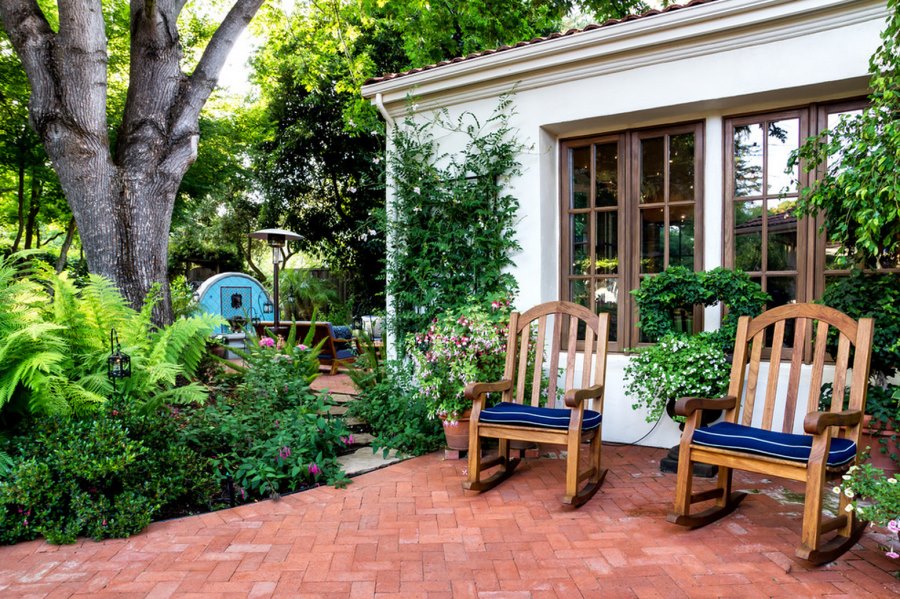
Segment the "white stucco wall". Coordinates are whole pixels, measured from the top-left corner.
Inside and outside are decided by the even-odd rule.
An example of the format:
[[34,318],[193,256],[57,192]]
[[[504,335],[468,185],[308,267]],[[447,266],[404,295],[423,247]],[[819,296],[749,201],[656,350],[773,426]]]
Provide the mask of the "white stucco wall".
[[[723,121],[730,116],[866,95],[868,57],[875,51],[887,13],[884,0],[721,0],[458,63],[366,86],[363,94],[378,100],[389,119],[402,116],[407,93],[417,95],[422,118],[435,107],[447,107],[452,118],[467,110],[485,118],[496,108],[499,95],[514,88],[516,113],[511,122],[530,149],[521,155],[522,175],[510,182],[510,189],[521,201],[518,235],[522,246],[512,270],[520,284],[519,308],[559,298],[560,276],[559,139],[697,120],[704,122],[704,268],[722,265],[723,232],[724,158]],[[623,393],[624,354],[609,356],[603,438],[611,441],[634,442],[651,429]],[[677,442],[679,431],[666,417],[642,444],[667,447]],[[464,139],[450,136],[439,138],[443,151],[457,151]],[[705,314],[706,329],[718,327],[720,310],[710,307]],[[807,406],[800,405],[795,422],[801,423]]]

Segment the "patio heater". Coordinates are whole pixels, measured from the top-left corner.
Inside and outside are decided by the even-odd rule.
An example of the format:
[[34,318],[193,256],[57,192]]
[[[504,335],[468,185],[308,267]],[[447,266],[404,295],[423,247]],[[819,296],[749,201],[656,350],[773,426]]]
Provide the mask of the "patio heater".
[[273,302],[274,306],[273,323],[273,332],[276,336],[278,333],[280,310],[279,293],[279,265],[281,257],[281,250],[287,241],[294,241],[302,238],[300,235],[283,229],[264,229],[249,234],[249,238],[265,240],[272,249],[273,257]]

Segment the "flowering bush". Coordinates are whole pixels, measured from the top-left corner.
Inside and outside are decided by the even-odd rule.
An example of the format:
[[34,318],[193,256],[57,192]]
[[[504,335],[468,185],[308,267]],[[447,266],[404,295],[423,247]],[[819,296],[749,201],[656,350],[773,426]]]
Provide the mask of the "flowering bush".
[[[881,526],[885,526],[893,533],[900,531],[900,483],[896,478],[886,476],[882,470],[866,462],[858,466],[852,466],[843,477],[840,485],[833,488],[834,493],[845,495],[850,501],[845,510],[850,511],[855,510],[860,519]],[[885,554],[892,558],[900,557],[893,547]]]
[[503,375],[506,353],[506,331],[510,310],[508,300],[493,300],[490,309],[475,305],[456,310],[449,310],[434,320],[426,332],[408,336],[408,355],[412,361],[422,397],[427,406],[430,418],[436,416],[452,421],[456,421],[471,404],[464,396],[464,388],[469,382],[499,380]]
[[650,409],[646,420],[653,423],[660,417],[667,403],[687,396],[716,397],[723,395],[727,387],[730,371],[730,365],[719,344],[705,332],[694,336],[667,335],[654,345],[639,349],[625,369],[625,393],[634,400],[632,407],[636,409],[643,407]]

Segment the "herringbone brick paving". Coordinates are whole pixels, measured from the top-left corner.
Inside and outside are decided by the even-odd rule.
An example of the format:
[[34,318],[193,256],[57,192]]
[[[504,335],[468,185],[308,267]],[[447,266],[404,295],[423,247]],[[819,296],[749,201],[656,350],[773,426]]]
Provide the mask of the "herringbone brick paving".
[[347,489],[320,488],[270,501],[154,524],[134,538],[101,542],[83,541],[61,548],[38,541],[0,548],[0,597],[154,598],[379,597],[537,598],[618,597],[659,598],[696,597],[885,597],[900,593],[900,582],[892,574],[900,565],[883,556],[876,531],[868,532],[861,544],[834,563],[816,569],[792,558],[800,528],[800,505],[771,497],[786,484],[747,474],[736,473],[736,487],[762,492],[747,498],[736,513],[703,529],[688,531],[664,521],[673,498],[674,476],[657,470],[664,449],[606,446],[603,457],[611,472],[598,495],[577,511],[560,504],[564,463],[547,459],[526,461],[512,478],[493,490],[476,496],[460,489],[466,463],[431,454],[358,477]]

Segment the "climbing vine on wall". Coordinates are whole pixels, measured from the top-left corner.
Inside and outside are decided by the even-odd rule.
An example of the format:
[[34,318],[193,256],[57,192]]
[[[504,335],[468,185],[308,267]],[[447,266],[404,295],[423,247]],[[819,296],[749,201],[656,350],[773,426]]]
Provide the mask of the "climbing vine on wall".
[[[396,340],[411,332],[423,331],[436,315],[450,308],[499,296],[513,296],[517,289],[515,278],[505,270],[512,262],[512,256],[520,247],[516,239],[515,226],[519,202],[508,189],[510,178],[520,173],[519,153],[523,148],[510,124],[513,108],[511,97],[504,96],[491,116],[483,121],[469,111],[452,120],[447,110],[438,111],[428,120],[416,120],[411,111],[393,135],[394,149],[390,163],[394,194],[386,223],[388,244],[388,293],[393,298],[389,321]],[[443,153],[436,139],[437,134],[443,139],[455,136],[464,136],[465,144],[458,153]]]

